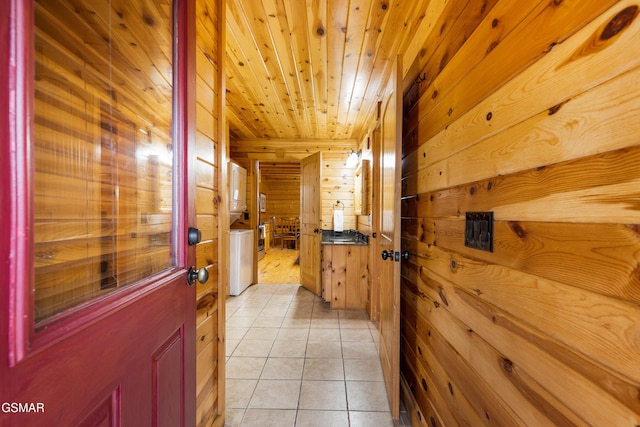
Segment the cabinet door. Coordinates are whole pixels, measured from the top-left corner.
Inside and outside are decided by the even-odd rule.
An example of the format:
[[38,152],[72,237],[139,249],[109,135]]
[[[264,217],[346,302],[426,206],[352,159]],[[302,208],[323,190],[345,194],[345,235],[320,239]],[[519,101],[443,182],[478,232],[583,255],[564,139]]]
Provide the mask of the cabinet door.
[[335,245],[332,250],[332,259],[331,263],[332,267],[331,286],[331,309],[337,309],[346,308],[347,267],[347,246],[343,246]]
[[362,246],[355,245],[351,246],[346,246],[346,289],[345,291],[346,297],[345,308],[365,309],[367,301],[367,283],[368,279],[367,264],[367,246]]
[[329,245],[324,245],[322,251],[322,297],[325,302],[331,302],[331,289],[332,267],[332,250],[333,246]]

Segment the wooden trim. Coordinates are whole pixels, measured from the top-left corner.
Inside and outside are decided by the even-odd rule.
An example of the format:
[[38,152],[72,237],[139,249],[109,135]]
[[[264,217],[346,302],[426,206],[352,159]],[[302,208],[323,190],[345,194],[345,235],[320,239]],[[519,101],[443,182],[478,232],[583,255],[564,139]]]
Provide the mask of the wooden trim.
[[[229,252],[229,210],[223,207],[219,210],[218,237],[218,267],[219,273],[217,286],[218,316],[218,333],[219,338],[217,343],[218,361],[223,363],[218,363],[218,403],[217,412],[214,422],[214,426],[223,426],[226,418],[226,327],[226,304],[227,286],[229,279],[229,259],[223,255]],[[218,165],[218,200],[222,202],[222,206],[228,205],[228,176],[227,167],[229,136],[229,128],[226,116],[226,80],[225,76],[226,62],[225,49],[219,47],[217,62],[219,66],[216,85],[219,89],[216,99],[217,103],[218,121],[216,128],[218,133],[219,148],[216,153]],[[218,27],[219,46],[226,46],[226,32],[223,25],[226,21],[226,1],[218,0]]]
[[32,160],[29,155],[32,143],[30,130],[31,106],[27,97],[32,92],[33,66],[29,59],[27,46],[33,45],[33,3],[19,0],[3,2],[0,10],[1,14],[0,33],[4,44],[0,68],[6,71],[6,85],[2,84],[0,109],[2,124],[3,140],[8,142],[2,144],[3,155],[2,180],[3,190],[0,195],[4,212],[2,224],[3,235],[8,237],[8,246],[2,241],[1,250],[4,260],[14,260],[10,263],[2,263],[2,287],[4,310],[2,328],[8,331],[7,355],[9,367],[13,367],[20,360],[24,358],[29,339],[30,321],[33,317],[33,291],[26,291],[33,288],[32,242],[27,230],[33,221]]

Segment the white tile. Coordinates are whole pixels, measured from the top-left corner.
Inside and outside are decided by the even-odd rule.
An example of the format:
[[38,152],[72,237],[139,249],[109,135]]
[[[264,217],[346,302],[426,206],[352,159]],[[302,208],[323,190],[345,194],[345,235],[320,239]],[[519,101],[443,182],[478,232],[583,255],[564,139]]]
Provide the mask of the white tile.
[[277,339],[283,341],[307,341],[309,336],[309,328],[286,328],[284,327],[279,330],[278,336],[277,334]]
[[225,408],[225,422],[224,427],[236,427],[240,426],[245,412],[245,408]]
[[334,410],[347,410],[347,405],[346,394],[344,381],[311,381],[303,380],[300,395],[299,409]]
[[313,312],[312,313],[312,319],[338,319],[338,315],[337,311],[329,309],[330,308],[314,308]]
[[352,328],[365,329],[369,329],[369,323],[367,320],[361,319],[352,319],[346,318],[348,319],[340,319],[339,322],[340,328]]
[[300,340],[298,341],[277,339],[274,344],[270,354],[271,357],[295,357],[305,357],[306,352],[306,348],[307,342]]
[[241,307],[236,310],[235,309],[234,316],[237,317],[250,317],[257,318],[260,314],[262,311],[262,309],[254,308],[249,308]]
[[370,331],[368,328],[362,329],[342,329],[341,327],[340,331],[341,341],[364,342],[374,342]]
[[241,340],[249,329],[249,327],[232,327],[227,324],[226,331],[226,339],[239,340]]
[[341,336],[339,329],[333,329],[317,328],[309,330],[309,341],[341,341]]
[[231,356],[235,350],[240,341],[241,340],[233,340],[227,339],[225,342],[225,355],[227,356]]
[[[246,412],[242,421],[241,427],[294,427],[296,418],[296,410],[264,409],[253,409],[251,408],[246,410]],[[225,422],[225,427],[227,426],[226,421]]]
[[349,427],[348,411],[330,411],[308,410],[299,410],[297,416],[296,423],[296,427]]
[[228,319],[226,323],[227,327],[236,328],[247,328],[252,326],[256,319],[252,317],[242,317],[232,316],[232,317]]
[[272,306],[267,304],[267,308],[264,308],[260,314],[261,317],[285,317],[286,314],[288,310],[288,303],[286,308],[268,308]]
[[261,375],[267,359],[266,358],[246,357],[237,357],[235,356],[228,359],[226,367],[226,378],[239,379],[259,379]]
[[377,358],[371,358],[369,359],[344,359],[344,366],[345,378],[346,380],[365,381],[384,381],[379,359]]
[[390,412],[367,412],[349,411],[350,427],[369,427],[373,426],[380,427],[394,427],[394,423]]
[[258,380],[230,379],[226,379],[226,406],[229,408],[246,408],[252,396],[257,384]]
[[342,358],[341,342],[335,342],[313,341],[309,341],[307,345],[307,350],[306,357],[311,358]]
[[357,411],[364,411],[385,412],[390,410],[384,382],[372,382],[350,381],[346,381],[347,393],[347,397],[350,410]]
[[344,380],[345,378],[343,364],[343,359],[339,358],[334,359],[320,358],[308,358],[305,360],[303,377],[304,380]]
[[304,358],[287,358],[270,357],[267,360],[263,370],[260,379],[296,380],[301,380],[304,366]]
[[251,327],[247,332],[244,337],[244,339],[253,340],[275,340],[278,333],[280,329],[272,327]]
[[276,409],[297,409],[300,392],[300,381],[280,380],[259,380],[250,402],[249,403],[249,408]]
[[311,319],[309,318],[287,317],[285,317],[281,325],[281,328],[300,328],[309,329],[311,321]]
[[284,316],[280,317],[265,317],[261,316],[256,319],[252,325],[254,327],[273,327],[280,328],[283,322]]
[[270,340],[249,340],[243,339],[238,345],[233,355],[235,356],[256,357],[267,357],[269,354],[273,345],[274,341]]
[[310,327],[313,328],[339,328],[340,326],[339,319],[337,318],[312,318]]
[[368,358],[378,358],[377,344],[370,342],[352,342],[342,341],[342,350],[344,359],[351,358],[365,359]]

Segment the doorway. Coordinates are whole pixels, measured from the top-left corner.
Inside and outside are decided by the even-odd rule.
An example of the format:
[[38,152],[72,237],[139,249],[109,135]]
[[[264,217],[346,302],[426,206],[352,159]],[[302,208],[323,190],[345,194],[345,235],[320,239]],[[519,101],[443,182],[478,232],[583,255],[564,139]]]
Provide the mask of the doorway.
[[[259,165],[260,177],[259,185],[260,201],[258,213],[260,227],[264,230],[264,252],[259,254],[257,284],[300,284],[300,267],[299,263],[300,251],[295,224],[299,222],[301,212],[300,203],[300,162],[294,162],[260,161]],[[284,226],[289,232],[284,237],[279,233]]]

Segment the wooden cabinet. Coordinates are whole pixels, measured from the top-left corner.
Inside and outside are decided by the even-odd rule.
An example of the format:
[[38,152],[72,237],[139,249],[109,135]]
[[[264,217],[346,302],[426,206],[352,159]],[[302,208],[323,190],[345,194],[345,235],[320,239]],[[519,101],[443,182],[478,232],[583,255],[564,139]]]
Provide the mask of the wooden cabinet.
[[322,254],[322,296],[324,300],[331,303],[331,308],[349,308],[366,309],[368,293],[368,264],[367,260],[368,246],[364,245],[323,245]]

